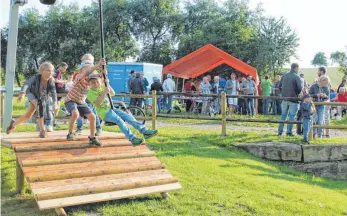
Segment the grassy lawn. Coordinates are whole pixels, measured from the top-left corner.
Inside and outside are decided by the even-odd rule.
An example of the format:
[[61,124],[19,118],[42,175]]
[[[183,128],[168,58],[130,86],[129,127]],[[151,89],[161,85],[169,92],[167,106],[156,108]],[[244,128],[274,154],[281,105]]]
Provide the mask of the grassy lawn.
[[[158,157],[176,177],[180,179],[183,189],[179,191],[171,192],[172,200],[164,200],[157,194],[144,197],[65,208],[69,215],[79,216],[86,215],[220,215],[333,215],[347,215],[347,181],[324,179],[302,173],[276,163],[258,159],[234,147],[236,143],[273,140],[297,142],[299,138],[278,137],[267,134],[234,132],[230,132],[226,138],[221,138],[220,131],[208,130],[200,130],[189,128],[160,128],[160,134],[148,143],[149,147],[156,152]],[[28,187],[25,194],[21,196],[15,194],[15,156],[10,149],[2,148],[2,188],[2,205],[1,214],[6,215],[56,215],[53,211],[39,211]],[[23,131],[34,130],[34,125],[20,125],[16,131]],[[112,131],[119,131],[114,127],[106,127],[105,130]]]
[[[336,91],[338,86],[341,82],[343,77],[343,74],[339,72],[337,67],[328,67],[327,70],[327,74],[329,77],[331,81],[332,89],[333,87]],[[318,68],[301,68],[299,72],[299,74],[302,73],[305,75],[305,80],[307,80],[310,85],[314,82],[315,78],[317,78],[317,74]]]

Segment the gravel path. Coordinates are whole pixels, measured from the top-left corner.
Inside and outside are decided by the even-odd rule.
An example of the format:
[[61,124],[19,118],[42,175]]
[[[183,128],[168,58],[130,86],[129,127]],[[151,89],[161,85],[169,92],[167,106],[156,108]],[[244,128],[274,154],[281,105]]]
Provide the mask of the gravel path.
[[[217,124],[203,124],[205,123],[197,124],[184,124],[172,123],[160,121],[158,121],[158,127],[179,127],[177,126],[189,127],[197,129],[212,130],[221,130],[221,125]],[[277,127],[255,127],[247,126],[233,125],[227,124],[227,130],[236,131],[249,131],[258,132],[256,131],[263,132],[277,134]],[[345,130],[337,130],[331,129],[330,132],[330,136],[333,137],[345,137],[347,141],[347,131]],[[295,126],[294,129],[295,131]]]

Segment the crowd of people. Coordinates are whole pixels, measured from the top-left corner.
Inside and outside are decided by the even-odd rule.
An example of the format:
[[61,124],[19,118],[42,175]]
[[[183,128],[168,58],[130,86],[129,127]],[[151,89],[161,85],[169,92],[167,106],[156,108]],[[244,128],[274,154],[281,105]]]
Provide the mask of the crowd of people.
[[[64,97],[57,97],[57,93],[66,93],[64,100],[64,107],[70,115],[70,119],[68,129],[67,140],[75,140],[76,136],[82,131],[83,127],[84,118],[89,120],[89,144],[97,146],[103,146],[97,137],[101,135],[101,121],[108,122],[108,125],[112,124],[118,126],[128,139],[134,146],[142,144],[144,139],[136,137],[125,123],[126,122],[133,126],[143,135],[146,140],[158,134],[158,130],[150,130],[136,120],[132,115],[117,109],[111,109],[110,102],[107,97],[108,94],[112,95],[116,94],[110,85],[107,76],[107,69],[100,69],[107,64],[104,59],[100,59],[97,65],[94,65],[94,57],[90,54],[85,54],[81,59],[81,63],[79,71],[73,75],[69,75],[67,80],[63,80],[63,74],[69,66],[65,63],[61,63],[55,72],[54,67],[50,62],[43,62],[38,69],[40,73],[33,76],[25,82],[18,97],[18,101],[21,101],[26,94],[29,102],[26,113],[15,120],[13,118],[6,129],[7,135],[14,130],[16,126],[30,119],[35,115],[40,138],[47,138],[47,132],[51,132],[53,123],[59,106],[59,102]],[[130,91],[139,91],[135,85],[139,79],[144,76],[140,74],[136,74],[135,78],[130,81]],[[76,120],[77,122],[77,130],[73,131]],[[140,102],[136,101],[131,103],[139,104]],[[102,79],[104,74],[107,79]],[[140,90],[144,90],[141,86]]]
[[[102,131],[101,121],[110,122],[118,125],[127,138],[135,145],[141,144],[143,139],[135,137],[124,122],[128,122],[148,138],[155,135],[158,131],[149,130],[139,123],[130,115],[117,109],[111,110],[107,94],[115,95],[114,90],[109,85],[105,87],[102,83],[109,83],[108,79],[104,80],[102,74],[107,75],[107,70],[103,70],[98,74],[102,66],[106,64],[105,60],[101,59],[98,64],[94,66],[94,57],[90,54],[86,54],[82,57],[79,71],[73,75],[69,74],[65,80],[63,75],[69,67],[63,61],[55,72],[52,63],[45,62],[40,65],[40,73],[33,76],[25,82],[18,97],[19,102],[26,95],[29,101],[26,113],[16,120],[11,120],[7,133],[11,132],[17,125],[29,119],[33,116],[37,119],[37,129],[39,133],[39,137],[43,138],[47,136],[47,132],[51,132],[56,125],[55,121],[60,103],[64,98],[64,106],[63,111],[67,112],[70,116],[68,140],[74,140],[75,135],[82,134],[84,119],[88,119],[90,126],[90,144],[102,145],[96,137],[101,135]],[[183,91],[187,93],[215,94],[227,93],[227,115],[241,114],[254,117],[257,113],[265,115],[273,114],[280,115],[280,120],[301,121],[302,123],[297,125],[297,134],[304,136],[304,142],[308,142],[307,136],[312,120],[316,125],[330,124],[330,118],[341,119],[346,106],[340,106],[314,105],[314,102],[326,102],[330,101],[347,102],[347,95],[346,80],[342,80],[336,92],[332,87],[325,67],[319,67],[317,77],[311,86],[305,79],[304,74],[298,75],[300,65],[293,63],[289,72],[276,76],[274,82],[267,76],[257,84],[251,75],[241,76],[231,73],[228,80],[222,75],[215,76],[207,75],[200,80],[196,79],[189,80],[185,83]],[[149,83],[142,72],[138,73],[132,69],[127,82],[129,93],[140,95],[146,94],[154,90],[158,92],[173,92],[177,91],[175,82],[170,73],[166,78],[162,84],[159,78],[153,76],[153,82],[149,89]],[[184,100],[187,113],[197,109],[200,114],[208,114],[212,115],[221,113],[221,98],[216,96],[196,98],[192,97]],[[160,98],[158,104],[159,111],[164,110],[171,113],[173,96],[165,95]],[[314,137],[320,138],[325,137],[330,137],[330,129],[314,128]],[[142,108],[145,100],[141,98],[130,98],[130,105]],[[286,136],[293,136],[293,125],[287,124]],[[284,122],[278,126],[278,135],[282,135],[284,131]],[[249,97],[242,97],[242,95],[252,96],[257,95],[264,96],[262,100]],[[67,93],[66,97],[57,97],[57,93]],[[74,125],[77,120],[77,130],[73,132]],[[275,100],[268,96],[278,96]],[[280,100],[286,98],[294,98],[289,100]]]
[[[301,121],[302,123],[298,124],[296,133],[299,135],[304,135],[304,142],[308,142],[307,138],[309,129],[307,129],[308,122],[313,122],[318,125],[330,125],[330,119],[341,119],[343,114],[347,108],[347,106],[314,105],[314,102],[347,102],[347,94],[346,81],[344,78],[336,90],[331,86],[330,79],[324,66],[317,69],[317,77],[314,82],[310,85],[303,74],[298,75],[299,71],[299,65],[293,62],[290,72],[275,76],[274,83],[270,80],[269,76],[265,76],[257,85],[253,77],[249,75],[237,77],[235,73],[231,73],[229,79],[225,79],[223,75],[219,75],[212,78],[211,75],[204,76],[201,80],[197,79],[188,80],[184,86],[184,92],[190,93],[213,94],[219,94],[224,92],[228,95],[238,95],[242,97],[227,97],[228,115],[240,114],[254,117],[256,113],[266,115],[280,115],[280,120]],[[185,100],[185,104],[186,112],[191,112],[193,108],[200,105],[199,114],[211,114],[211,110],[207,109],[212,106],[213,114],[219,114],[221,111],[221,102],[220,97],[202,97],[200,98],[190,98]],[[161,88],[160,81],[153,84],[157,88],[150,88],[159,91],[170,92],[174,91],[175,84],[170,73],[164,83],[168,82],[172,88],[169,89]],[[323,137],[330,138],[330,129],[318,129],[314,128],[314,137],[321,138]],[[293,136],[293,125],[288,123],[286,133],[287,136]],[[260,95],[266,97],[263,99],[257,99],[246,97],[243,98],[242,95]],[[280,123],[278,130],[278,135],[284,134],[284,124]],[[172,99],[168,99],[166,103],[167,108],[170,113]],[[281,97],[295,98],[291,100],[281,100]],[[272,99],[268,96],[277,96],[279,99]]]

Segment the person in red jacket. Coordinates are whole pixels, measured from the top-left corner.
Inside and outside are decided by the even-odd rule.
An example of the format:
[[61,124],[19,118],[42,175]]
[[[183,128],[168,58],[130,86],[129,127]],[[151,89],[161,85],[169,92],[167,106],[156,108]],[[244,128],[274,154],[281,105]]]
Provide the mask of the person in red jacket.
[[[346,88],[342,87],[339,90],[339,92],[336,97],[335,100],[338,102],[343,102],[347,103],[347,93]],[[342,117],[342,110],[347,109],[347,105],[345,106],[339,106],[337,107],[337,111],[339,116]]]

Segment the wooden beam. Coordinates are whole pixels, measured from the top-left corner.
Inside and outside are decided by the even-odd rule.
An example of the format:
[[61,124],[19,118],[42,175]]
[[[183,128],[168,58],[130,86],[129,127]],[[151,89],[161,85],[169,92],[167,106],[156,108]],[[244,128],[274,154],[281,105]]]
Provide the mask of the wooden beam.
[[182,188],[179,183],[173,183],[171,184],[159,185],[155,186],[145,187],[140,188],[117,191],[86,195],[69,197],[38,201],[38,205],[40,210],[55,208],[61,207],[78,205],[90,203],[100,202],[112,200],[123,199],[121,198],[131,197],[150,194],[155,193],[166,192],[174,190],[177,190]]
[[67,158],[61,157],[63,158],[42,159],[32,160],[23,160],[22,163],[22,167],[48,165],[61,164],[78,163],[87,162],[105,160],[113,160],[130,158],[155,156],[154,152],[149,151],[147,152],[137,152],[133,153],[115,154],[107,155],[109,154],[101,155],[95,155],[80,157]]
[[[234,118],[226,118],[226,121],[245,122],[249,122],[268,123],[281,123],[292,124],[303,123],[300,121],[290,121],[274,120],[256,119],[252,119]],[[191,119],[210,120],[216,120],[221,121],[222,119],[223,118],[217,117],[202,116],[190,115],[183,115],[165,114],[157,114],[158,117],[172,118]]]
[[19,195],[20,194],[23,192],[24,184],[24,174],[21,167],[19,162],[18,161],[17,159],[16,162],[16,191]]
[[[55,144],[54,142],[50,143],[47,143],[48,145],[40,143],[25,144],[19,145],[14,145],[14,150],[17,152],[29,152],[42,151],[59,150],[78,149],[91,148],[95,148],[95,146],[89,144],[88,142],[84,141],[75,141],[78,143],[70,143],[64,142],[60,144]],[[131,142],[127,140],[119,140],[117,141],[112,141],[114,142],[107,141],[103,141],[103,148],[107,147],[126,146],[131,146]]]
[[171,173],[166,169],[159,169],[157,170],[152,170],[140,171],[128,173],[122,173],[106,175],[94,176],[77,178],[69,179],[58,180],[42,182],[34,182],[30,183],[30,188],[34,191],[37,189],[49,188],[50,187],[56,186],[73,185],[83,184],[93,182],[112,181],[110,180],[122,179],[124,180],[135,177],[153,176],[166,175]]
[[313,128],[317,128],[332,129],[347,129],[347,126],[339,125],[313,125]]
[[48,172],[61,170],[62,172],[65,171],[67,172],[73,170],[92,168],[104,167],[116,165],[127,165],[135,163],[140,163],[151,162],[155,161],[159,162],[159,160],[154,156],[150,157],[132,158],[125,159],[115,160],[98,161],[79,163],[67,164],[47,165],[43,166],[23,167],[23,171],[26,176],[30,173],[35,172]]
[[177,178],[172,177],[170,173],[170,175],[160,176],[151,176],[139,177],[130,179],[122,180],[112,180],[105,182],[93,182],[85,184],[79,185],[74,185],[68,186],[70,185],[49,188],[45,188],[40,191],[38,190],[34,192],[36,200],[46,200],[60,198],[92,194],[95,194],[107,192],[124,190],[138,188],[160,185],[174,183],[178,182]]
[[64,209],[62,208],[55,208],[55,211],[58,216],[67,216],[67,215]]
[[115,165],[115,166],[102,167],[98,169],[93,168],[93,169],[88,168],[88,169],[68,171],[68,172],[51,172],[39,173],[41,172],[34,173],[30,173],[26,175],[28,182],[34,182],[47,181],[77,178],[95,176],[112,174],[123,173],[127,173],[139,171],[161,169],[165,167],[159,162],[150,162],[148,163],[140,163],[125,165],[123,164],[120,166]]
[[157,107],[157,99],[156,90],[155,90],[153,91],[152,92],[152,130],[156,130],[157,126],[156,125]]
[[227,101],[226,96],[226,94],[227,93],[223,92],[221,98],[221,106],[222,122],[222,136],[226,136],[227,135],[226,126],[226,99]]

